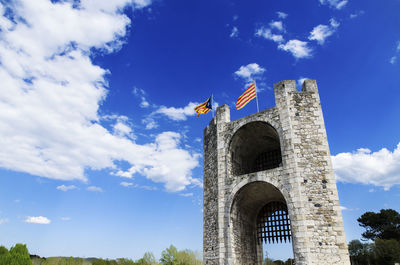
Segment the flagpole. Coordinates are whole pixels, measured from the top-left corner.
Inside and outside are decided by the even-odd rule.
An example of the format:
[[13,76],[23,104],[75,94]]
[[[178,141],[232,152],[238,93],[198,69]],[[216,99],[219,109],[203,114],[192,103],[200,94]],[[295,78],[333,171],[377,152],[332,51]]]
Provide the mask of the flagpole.
[[256,95],[257,109],[257,112],[259,112],[258,96],[257,92],[257,88],[255,78],[254,80]]
[[214,101],[213,96],[213,95],[212,93],[211,100],[211,107],[212,113],[212,117],[214,117],[214,108],[212,106]]

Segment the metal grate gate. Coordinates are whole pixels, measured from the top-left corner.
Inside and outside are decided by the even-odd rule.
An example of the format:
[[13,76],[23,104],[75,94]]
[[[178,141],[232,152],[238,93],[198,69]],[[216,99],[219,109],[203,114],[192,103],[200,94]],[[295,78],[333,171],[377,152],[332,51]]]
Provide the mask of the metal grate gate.
[[291,230],[290,221],[286,204],[277,201],[273,201],[265,205],[260,211],[257,218],[257,238],[258,244],[262,244],[263,242],[267,243],[276,243],[289,241],[290,243],[291,237]]
[[278,167],[282,161],[281,153],[279,149],[275,149],[277,150],[272,150],[267,152],[261,153],[255,160],[252,172],[255,172],[274,168]]

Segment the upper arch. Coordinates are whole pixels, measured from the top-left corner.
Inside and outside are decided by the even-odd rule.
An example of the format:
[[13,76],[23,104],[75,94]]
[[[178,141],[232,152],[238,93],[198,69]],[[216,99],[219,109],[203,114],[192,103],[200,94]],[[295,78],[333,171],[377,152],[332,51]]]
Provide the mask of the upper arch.
[[282,161],[280,137],[278,131],[266,121],[255,120],[243,124],[235,130],[230,139],[228,147],[228,155],[231,163],[231,173],[234,175],[241,175],[278,167]]

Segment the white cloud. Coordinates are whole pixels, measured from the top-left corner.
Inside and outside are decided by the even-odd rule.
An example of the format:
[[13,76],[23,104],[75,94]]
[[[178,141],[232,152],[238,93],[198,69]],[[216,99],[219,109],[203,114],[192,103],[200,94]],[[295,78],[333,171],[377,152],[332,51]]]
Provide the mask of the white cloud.
[[[151,167],[147,167],[143,169],[145,176],[155,182],[160,182],[165,183],[165,186],[168,191],[179,191],[184,189],[187,185],[196,184],[199,180],[191,177],[191,173],[190,169],[198,166],[198,161],[199,155],[195,153],[193,157],[186,151],[176,148],[180,142],[181,135],[174,132],[166,132],[156,136],[156,148],[157,152],[152,155],[149,159],[151,159]],[[179,160],[179,163],[175,162]]]
[[146,99],[142,98],[142,100],[139,106],[143,108],[146,108],[150,106],[150,104]]
[[119,116],[116,118],[116,122],[113,126],[113,133],[115,136],[122,137],[120,138],[126,137],[135,141],[136,137],[133,133],[133,131],[129,122],[129,121],[128,117],[124,116]]
[[352,19],[353,19],[359,16],[364,14],[365,12],[362,10],[359,11],[355,13],[350,14],[349,18],[350,17]]
[[129,126],[122,122],[118,122],[113,126],[114,134],[120,136],[120,137],[129,136],[133,137],[132,133],[132,129]]
[[269,23],[269,24],[271,28],[271,29],[275,29],[279,31],[283,31],[284,30],[282,21],[273,21]]
[[178,195],[181,195],[179,196],[186,197],[192,197],[193,195],[193,193],[182,193]]
[[158,123],[156,122],[154,118],[151,117],[147,117],[141,121],[143,122],[141,123],[145,124],[145,129],[147,130],[154,129],[158,127]]
[[260,28],[256,31],[255,35],[260,37],[264,37],[265,39],[272,40],[272,41],[280,43],[284,41],[284,39],[282,35],[280,34],[273,34],[271,30],[271,29],[263,27],[261,28]]
[[261,75],[267,70],[256,63],[249,63],[251,64],[240,66],[240,68],[233,74],[236,76],[243,79],[247,82],[251,81],[261,76]]
[[139,172],[139,170],[134,166],[133,166],[128,169],[129,170],[123,171],[124,170],[119,170],[116,172],[112,173],[112,174],[120,177],[127,178],[131,179],[135,173]]
[[193,116],[195,113],[194,108],[200,103],[196,103],[190,102],[188,105],[182,108],[168,107],[164,106],[158,107],[160,108],[153,113],[154,114],[160,114],[164,115],[173,120],[178,121],[182,121],[187,119],[187,116]]
[[78,188],[74,185],[68,185],[70,186],[63,185],[59,185],[61,186],[57,186],[56,189],[60,190],[65,192],[69,190],[77,189]]
[[126,187],[132,186],[134,184],[130,182],[121,182],[120,185]]
[[63,221],[69,221],[72,219],[69,217],[61,217],[60,219]]
[[28,216],[25,221],[27,223],[44,224],[50,224],[51,222],[51,220],[46,217],[40,216],[36,217]]
[[218,108],[219,104],[216,100],[215,102],[215,100],[213,97],[212,106],[212,110],[214,111]]
[[359,208],[348,208],[344,206],[340,206],[341,211],[352,211],[359,210]]
[[337,180],[343,182],[354,183],[369,184],[382,187],[386,190],[390,189],[392,186],[400,184],[400,142],[396,149],[392,152],[385,148],[382,149],[376,152],[371,152],[371,150],[364,148],[359,148],[356,152],[348,153],[340,153],[332,157],[333,166]]
[[297,87],[301,89],[305,80],[310,80],[310,78],[306,77],[300,77],[297,81]]
[[139,106],[142,108],[148,108],[150,105],[146,98],[146,92],[142,89],[134,87],[133,91],[132,92],[135,96],[141,99],[141,102]]
[[279,12],[276,12],[279,18],[285,19],[285,18],[289,15],[283,12],[277,11]]
[[310,32],[310,36],[307,38],[310,40],[316,40],[320,45],[324,44],[326,38],[332,35],[336,30],[340,24],[334,19],[332,19],[334,18],[330,19],[330,25],[323,25],[321,24],[313,28],[314,29]]
[[308,47],[308,43],[306,42],[295,39],[289,41],[285,44],[280,44],[278,47],[279,49],[292,53],[292,55],[296,58],[306,58],[311,56],[312,50],[312,49]]
[[338,10],[343,8],[348,2],[348,0],[319,0],[321,4],[326,4],[333,8],[339,9]]
[[103,189],[100,187],[94,186],[90,186],[86,189],[89,191],[94,192],[103,192]]
[[9,220],[8,218],[3,218],[1,219],[0,220],[0,225],[4,224],[10,221]]
[[397,58],[398,56],[397,55],[400,51],[400,40],[397,44],[396,51],[396,55],[392,56],[389,61],[391,64],[395,64],[398,58]]
[[230,35],[231,39],[232,38],[238,37],[239,33],[238,28],[234,26],[232,29],[232,31]]
[[144,189],[144,190],[153,191],[158,190],[157,187],[152,186],[148,186],[145,185],[141,186],[137,186],[137,188]]
[[[126,120],[111,127],[112,132],[102,125],[102,117],[98,116],[101,104],[106,98],[108,85],[105,76],[109,71],[93,64],[91,58],[93,50],[103,53],[112,52],[119,49],[123,43],[130,20],[121,10],[130,3],[137,8],[144,7],[152,2],[147,0],[126,0],[106,1],[82,0],[78,7],[74,7],[72,1],[53,2],[46,0],[18,0],[11,3],[0,3],[0,12],[4,13],[5,5],[12,10],[15,16],[14,23],[2,15],[0,22],[0,110],[0,167],[52,179],[88,181],[84,169],[96,170],[110,169],[116,172],[120,169],[114,161],[125,161],[133,167],[138,168],[138,173],[158,182],[163,182],[169,191],[179,190],[196,181],[191,176],[192,169],[198,165],[198,155],[185,150],[177,144],[171,149],[163,149],[158,141],[140,145],[132,141],[130,125]],[[170,152],[183,163],[176,163],[167,158]],[[170,116],[181,118],[178,113]],[[156,139],[166,134],[160,133]]]
[[[160,183],[165,183],[165,187],[167,191],[174,192],[182,190],[188,185],[192,184],[198,186],[201,182],[197,179],[191,177],[191,169],[198,166],[198,162],[199,154],[191,154],[185,150],[178,148],[182,135],[175,132],[165,132],[160,134],[156,137],[154,147],[155,151],[145,157],[146,161],[143,165],[137,164],[126,171],[119,170],[115,175],[128,178],[132,178],[132,175],[136,173],[140,173],[155,182]],[[179,164],[175,162],[179,160]]]

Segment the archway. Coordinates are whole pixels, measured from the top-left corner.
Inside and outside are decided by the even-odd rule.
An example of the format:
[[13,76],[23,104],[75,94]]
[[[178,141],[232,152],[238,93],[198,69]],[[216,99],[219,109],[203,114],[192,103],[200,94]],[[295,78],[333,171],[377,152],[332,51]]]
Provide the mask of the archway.
[[257,181],[248,184],[243,187],[235,194],[230,211],[231,242],[234,260],[234,264],[247,265],[261,265],[263,260],[263,243],[277,243],[287,241],[288,243],[292,239],[290,220],[285,198],[278,188],[269,183],[261,181]]
[[230,145],[230,150],[232,170],[232,175],[238,175],[247,174],[259,171],[275,168],[281,165],[282,160],[280,144],[278,133],[272,126],[265,122],[256,121],[245,124],[237,131],[232,138]]

